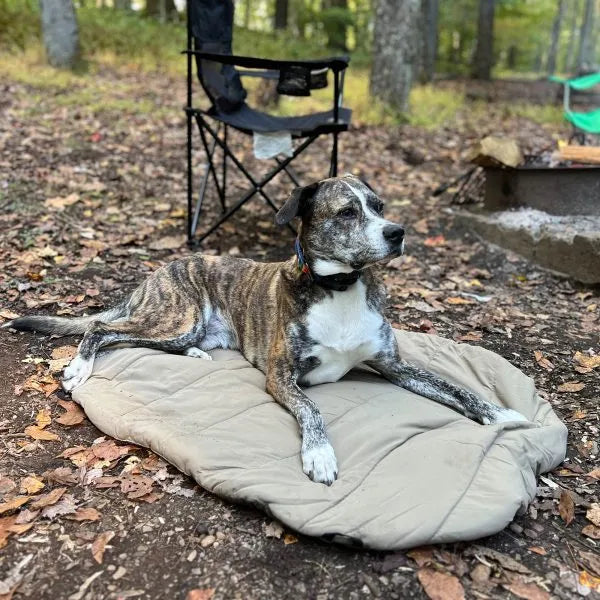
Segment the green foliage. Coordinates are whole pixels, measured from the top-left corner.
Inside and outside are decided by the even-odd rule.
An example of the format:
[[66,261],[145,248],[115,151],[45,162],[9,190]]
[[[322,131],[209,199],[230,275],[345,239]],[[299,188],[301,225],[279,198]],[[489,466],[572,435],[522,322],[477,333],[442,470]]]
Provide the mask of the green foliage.
[[31,0],[0,0],[0,50],[5,51],[25,50],[29,42],[39,39],[41,32],[37,3]]

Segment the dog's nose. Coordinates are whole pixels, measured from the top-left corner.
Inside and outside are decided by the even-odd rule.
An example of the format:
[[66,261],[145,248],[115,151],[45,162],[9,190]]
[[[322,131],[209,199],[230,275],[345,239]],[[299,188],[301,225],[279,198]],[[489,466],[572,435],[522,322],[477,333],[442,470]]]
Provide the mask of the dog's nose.
[[383,237],[392,244],[397,245],[403,241],[404,237],[405,231],[403,227],[399,225],[388,225],[383,228]]

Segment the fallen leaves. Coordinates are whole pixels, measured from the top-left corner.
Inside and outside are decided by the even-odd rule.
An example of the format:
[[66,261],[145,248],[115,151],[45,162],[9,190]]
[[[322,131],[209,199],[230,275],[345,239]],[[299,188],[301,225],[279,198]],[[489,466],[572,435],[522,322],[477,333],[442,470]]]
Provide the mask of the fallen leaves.
[[33,495],[37,493],[46,486],[41,479],[34,475],[27,476],[21,481],[19,490],[21,494]]
[[464,589],[458,578],[452,575],[438,571],[428,567],[423,567],[417,573],[417,577],[425,592],[431,600],[464,600],[465,596]]
[[34,525],[31,523],[25,523],[23,524],[17,523],[18,515],[9,516],[0,518],[0,548],[3,548],[6,544],[9,537],[14,534],[21,534],[29,530]]
[[0,514],[2,514],[15,510],[26,503],[30,500],[30,496],[18,496],[0,504]]
[[535,350],[534,355],[535,359],[538,365],[543,368],[550,372],[554,370],[554,366],[548,358],[544,357],[541,351]]
[[567,526],[574,520],[574,516],[575,506],[574,502],[570,494],[567,490],[562,490],[559,503],[559,512],[561,517]]
[[95,508],[91,507],[85,507],[83,508],[79,508],[72,514],[67,516],[68,520],[81,521],[96,521],[100,519],[101,515]]
[[584,383],[576,381],[566,382],[558,386],[557,391],[561,393],[572,393],[581,391],[585,387]]
[[545,590],[534,583],[513,582],[509,584],[505,584],[503,587],[515,595],[526,600],[550,600],[550,594]]
[[48,493],[38,497],[35,501],[30,504],[30,508],[37,509],[43,508],[50,505],[55,504],[68,489],[64,487],[56,488]]
[[186,600],[211,600],[214,594],[215,590],[212,588],[207,588],[201,589],[197,588],[189,591],[186,596]]
[[112,531],[105,531],[98,536],[93,542],[91,548],[92,555],[94,559],[98,564],[102,564],[105,550],[108,543],[114,536],[116,534]]
[[67,207],[73,205],[79,201],[79,195],[76,193],[72,193],[65,197],[55,197],[49,198],[45,200],[44,205],[48,208],[59,210],[63,210]]
[[575,370],[580,373],[589,373],[594,369],[600,366],[600,355],[586,355],[579,351],[577,351],[574,356],[574,361],[578,363],[578,366],[575,367]]
[[85,415],[81,408],[73,401],[67,401],[59,399],[58,404],[67,411],[55,420],[58,423],[65,426],[72,426],[80,424],[85,419]]
[[46,409],[41,409],[36,416],[36,424],[26,427],[24,431],[25,434],[36,440],[51,441],[58,441],[61,439],[57,434],[44,430],[51,422],[50,412]]
[[600,504],[594,502],[591,506],[586,513],[586,518],[594,524],[595,526],[600,527]]

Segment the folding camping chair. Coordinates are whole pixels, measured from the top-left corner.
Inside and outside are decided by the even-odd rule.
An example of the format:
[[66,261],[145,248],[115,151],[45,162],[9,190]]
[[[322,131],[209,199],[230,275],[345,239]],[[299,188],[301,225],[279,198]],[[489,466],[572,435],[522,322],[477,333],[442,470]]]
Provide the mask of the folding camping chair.
[[[352,111],[341,106],[345,70],[350,60],[345,56],[318,60],[277,60],[232,55],[232,40],[234,7],[232,0],[187,0],[187,48],[183,53],[187,55],[187,175],[188,197],[187,234],[189,243],[202,241],[258,193],[274,212],[279,208],[265,191],[264,186],[281,172],[285,172],[295,185],[301,185],[290,164],[321,135],[333,135],[333,140],[329,166],[329,176],[337,175],[338,145],[338,134],[348,129]],[[329,111],[290,117],[275,116],[252,108],[245,102],[246,94],[239,76],[254,76],[278,80],[277,93],[307,97],[312,89],[327,87],[327,76],[330,69],[333,74],[333,108]],[[250,135],[257,133],[290,132],[293,139],[301,140],[289,157],[274,157],[276,165],[261,178],[254,178],[228,144],[228,128]],[[222,215],[196,238],[197,230],[209,180],[213,182],[221,205]],[[192,136],[193,120],[197,123],[201,141],[207,160],[195,203],[192,155]],[[228,158],[250,182],[250,189],[231,205],[227,204],[227,162]],[[198,77],[211,105],[207,110],[194,107],[192,100],[192,59],[195,55],[197,65]],[[222,162],[219,175],[214,155],[217,145],[222,151]]]
[[576,136],[578,130],[583,133],[583,141],[585,141],[585,133],[596,135],[600,133],[600,108],[589,112],[576,112],[571,109],[570,102],[570,98],[571,90],[580,91],[589,89],[600,84],[600,73],[593,73],[572,79],[566,79],[556,76],[550,76],[550,81],[561,83],[564,87],[563,102],[565,118],[573,125],[575,132],[572,137]]

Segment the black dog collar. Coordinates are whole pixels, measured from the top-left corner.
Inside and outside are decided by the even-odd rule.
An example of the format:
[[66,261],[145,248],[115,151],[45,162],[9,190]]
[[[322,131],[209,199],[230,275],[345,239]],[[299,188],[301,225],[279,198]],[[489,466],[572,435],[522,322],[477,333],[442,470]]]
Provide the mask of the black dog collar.
[[357,270],[348,273],[344,272],[325,276],[322,276],[312,271],[306,261],[304,255],[299,239],[297,237],[294,244],[298,262],[298,269],[309,276],[314,283],[326,289],[337,291],[345,291],[359,279],[361,275],[361,271]]

